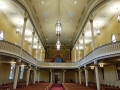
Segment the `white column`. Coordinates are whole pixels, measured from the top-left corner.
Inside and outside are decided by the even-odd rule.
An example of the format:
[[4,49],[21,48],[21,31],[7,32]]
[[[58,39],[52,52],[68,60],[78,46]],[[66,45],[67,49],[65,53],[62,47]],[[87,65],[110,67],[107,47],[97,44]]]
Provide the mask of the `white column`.
[[63,82],[65,82],[65,74],[66,70],[63,70]]
[[52,77],[53,77],[52,73],[52,69],[50,69],[51,74],[51,78],[50,80],[52,83]]
[[80,43],[78,41],[78,62],[80,59]]
[[81,70],[79,68],[79,84],[81,84]]
[[40,81],[40,70],[38,70],[38,84]]
[[26,86],[30,85],[29,84],[29,80],[31,67],[32,66],[28,67],[27,74]]
[[74,47],[74,60],[76,63],[76,47]]
[[14,80],[13,89],[16,89],[18,79],[19,69],[19,65],[16,65],[16,68]]
[[86,66],[84,66],[85,74],[85,76],[86,86],[88,86],[88,71]]
[[100,85],[99,78],[98,65],[97,61],[94,61],[95,68],[96,78],[97,90],[100,90]]
[[84,58],[86,55],[85,44],[85,40],[84,33],[82,33],[83,39],[83,44],[84,54]]
[[94,35],[93,24],[93,19],[90,19],[91,29],[92,41],[93,51],[95,47],[95,45]]
[[32,32],[32,41],[30,54],[32,56],[33,47],[34,39],[35,32]]
[[35,84],[36,76],[36,70],[35,68],[34,73],[33,84]]
[[42,48],[41,46],[40,57],[40,61],[42,61]]
[[36,58],[38,61],[38,53],[39,45],[39,41],[37,41],[37,47]]
[[75,81],[77,84],[77,72],[75,70]]
[[20,51],[20,55],[21,57],[23,43],[24,39],[25,30],[26,26],[27,18],[27,14],[25,14],[24,21],[22,34],[21,39],[20,45],[21,49]]

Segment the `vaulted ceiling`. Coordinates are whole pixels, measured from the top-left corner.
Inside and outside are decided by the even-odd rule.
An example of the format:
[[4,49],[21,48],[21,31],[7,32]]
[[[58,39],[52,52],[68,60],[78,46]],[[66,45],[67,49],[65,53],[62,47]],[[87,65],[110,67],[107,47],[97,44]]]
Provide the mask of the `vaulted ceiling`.
[[[116,8],[120,2],[119,0],[94,0],[8,0],[0,0],[0,10],[3,15],[17,28],[23,29],[22,28],[24,15],[25,11],[27,11],[29,16],[29,18],[27,22],[26,31],[25,37],[28,38],[28,43],[31,43],[32,37],[32,31],[35,30],[36,32],[34,44],[34,49],[35,47],[36,49],[38,37],[39,38],[41,42],[41,46],[43,45],[44,47],[49,46],[55,46],[57,41],[57,38],[55,29],[55,25],[58,19],[60,20],[62,25],[62,29],[61,33],[60,40],[62,46],[68,46],[72,48],[78,40],[79,41],[82,43],[82,36],[81,38],[80,34],[83,29],[84,29],[86,34],[85,33],[86,43],[87,45],[90,41],[88,40],[92,37],[89,35],[90,29],[90,27],[89,18],[92,11],[94,22],[94,28],[95,36],[97,36],[96,31],[97,33],[96,29],[98,28],[102,29],[113,16],[117,15],[117,11]],[[105,2],[107,2],[107,3],[103,5],[101,4]],[[98,8],[99,4],[101,6]],[[82,46],[83,45],[81,43],[81,48]],[[94,9],[97,8],[97,10]],[[109,11],[109,13],[106,12]],[[58,14],[59,12],[59,16]]]

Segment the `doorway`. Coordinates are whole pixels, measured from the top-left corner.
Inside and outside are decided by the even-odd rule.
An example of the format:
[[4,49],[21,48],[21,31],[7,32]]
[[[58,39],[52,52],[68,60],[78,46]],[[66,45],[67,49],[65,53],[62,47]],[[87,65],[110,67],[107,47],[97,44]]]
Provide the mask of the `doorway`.
[[62,79],[61,74],[62,73],[55,73],[55,83],[60,84],[61,84]]

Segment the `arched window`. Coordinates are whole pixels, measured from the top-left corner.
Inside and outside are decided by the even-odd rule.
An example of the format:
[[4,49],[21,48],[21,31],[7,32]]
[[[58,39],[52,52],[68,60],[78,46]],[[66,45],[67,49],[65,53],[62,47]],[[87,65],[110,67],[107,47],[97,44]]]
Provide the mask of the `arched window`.
[[116,38],[114,34],[112,34],[111,38],[112,42],[116,42]]
[[4,40],[4,31],[1,31],[0,34],[0,40]]
[[23,79],[24,67],[25,66],[21,66],[20,78],[21,79]]
[[15,65],[16,64],[12,64],[11,67],[9,78],[9,79],[13,79],[14,77]]

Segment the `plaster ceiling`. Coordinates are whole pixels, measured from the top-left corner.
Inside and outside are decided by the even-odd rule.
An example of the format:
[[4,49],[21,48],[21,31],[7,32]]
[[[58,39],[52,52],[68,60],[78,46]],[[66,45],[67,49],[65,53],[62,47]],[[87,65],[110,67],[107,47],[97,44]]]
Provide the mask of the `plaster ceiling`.
[[[60,41],[62,45],[67,45],[72,47],[76,40],[81,42],[81,50],[83,47],[81,34],[79,37],[79,33],[83,24],[86,19],[85,19],[88,14],[90,7],[95,6],[99,3],[106,0],[60,0],[60,7],[59,4],[59,0],[8,0],[0,0],[0,12],[15,28],[20,28],[22,33],[23,20],[24,16],[24,12],[23,7],[22,9],[18,3],[18,2],[24,6],[28,11],[34,23],[37,30],[35,31],[37,32],[35,36],[34,47],[35,49],[37,45],[37,40],[38,40],[40,36],[41,40],[41,44],[39,45],[46,47],[46,45],[51,45],[51,44],[55,46],[57,39],[56,33],[55,30],[55,25],[57,20],[60,19],[60,20],[62,24],[62,30],[60,38]],[[94,29],[95,37],[99,36],[96,34],[97,30],[95,29],[100,28],[102,33],[102,28],[104,28],[109,21],[119,13],[116,9],[118,6],[118,10],[119,12],[120,1],[118,0],[110,0],[110,1],[100,7],[96,10],[94,11],[93,15],[94,25]],[[31,43],[32,37],[32,32],[34,28],[32,24],[31,23],[30,19],[28,19],[26,28],[26,32],[25,37],[28,38],[28,43]],[[88,20],[84,28],[85,32],[85,39],[86,45],[91,42],[90,41],[91,37],[90,32],[90,24]],[[58,17],[58,5],[60,9],[60,17]]]

